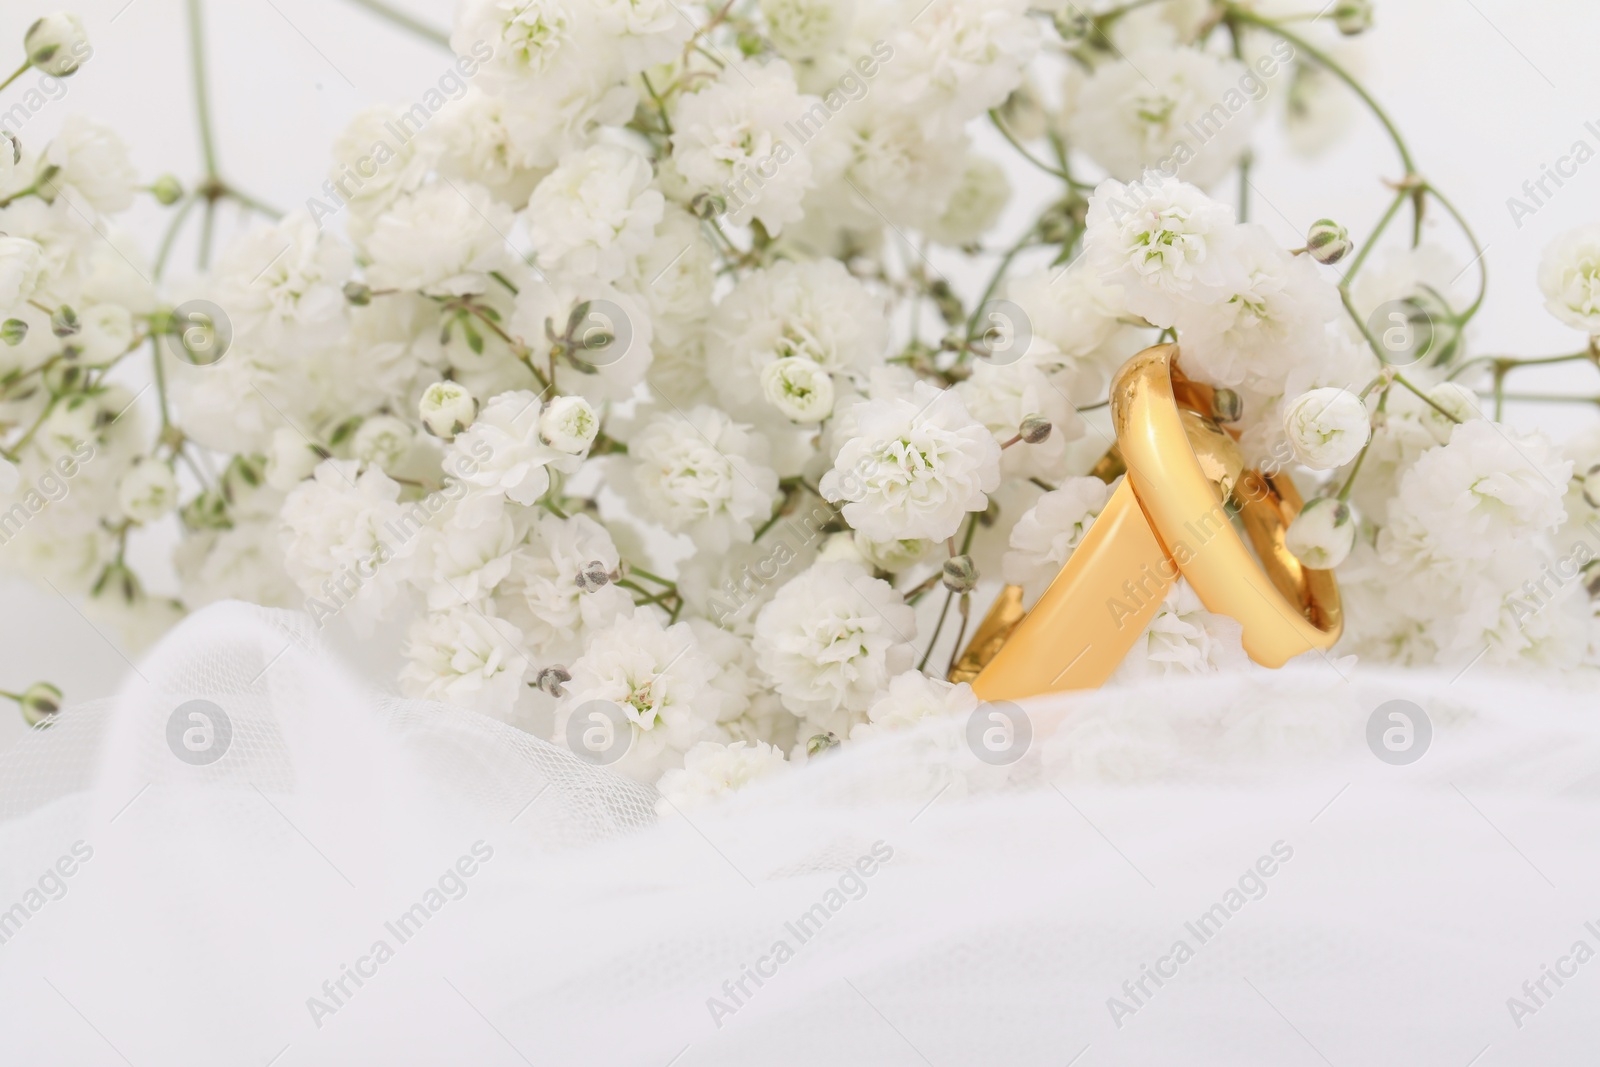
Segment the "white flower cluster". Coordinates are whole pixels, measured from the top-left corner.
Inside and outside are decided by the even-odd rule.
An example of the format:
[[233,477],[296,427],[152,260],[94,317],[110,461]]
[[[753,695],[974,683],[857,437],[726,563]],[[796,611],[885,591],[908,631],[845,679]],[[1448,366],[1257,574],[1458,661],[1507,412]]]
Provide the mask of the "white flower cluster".
[[[180,612],[226,596],[306,609],[319,625],[394,623],[405,629],[403,689],[546,730],[580,756],[661,785],[667,806],[695,805],[833,746],[977,708],[971,689],[942,682],[958,641],[1004,580],[1034,601],[1090,530],[1112,489],[1090,473],[1108,441],[1102,410],[1115,369],[1145,345],[1175,339],[1184,374],[1207,387],[1253,465],[1301,481],[1311,501],[1288,543],[1308,566],[1341,569],[1352,651],[1420,663],[1473,653],[1593,667],[1600,652],[1583,577],[1543,581],[1545,557],[1579,538],[1600,500],[1600,439],[1583,439],[1567,452],[1482,416],[1451,287],[1461,269],[1426,246],[1353,264],[1346,286],[1325,266],[1351,250],[1347,233],[1324,220],[1297,243],[1237,217],[1231,183],[1258,124],[1280,101],[1295,143],[1326,144],[1331,126],[1326,59],[1302,54],[1303,19],[1196,0],[1030,7],[1024,0],[766,0],[692,8],[665,0],[464,0],[450,38],[455,63],[422,104],[363,111],[337,140],[328,182],[299,210],[243,232],[197,280],[165,289],[113,226],[143,187],[178,212],[234,190],[217,180],[189,198],[167,181],[141,186],[115,133],[74,118],[50,144],[0,143],[0,486],[0,546],[13,562],[153,633]],[[1241,669],[1239,630],[1178,584],[1118,676]],[[1540,276],[1552,312],[1574,327],[1600,335],[1600,234],[1588,228],[1553,247]],[[977,151],[979,126],[1060,185],[1020,237],[996,232],[1011,189],[1000,160]],[[129,537],[162,522],[179,528],[178,589],[153,596],[125,560]],[[1435,319],[1429,360],[1390,367],[1367,316],[1393,304]],[[82,28],[58,19],[39,32],[35,64],[61,68]],[[994,274],[983,295],[957,292],[945,268],[977,258]]]

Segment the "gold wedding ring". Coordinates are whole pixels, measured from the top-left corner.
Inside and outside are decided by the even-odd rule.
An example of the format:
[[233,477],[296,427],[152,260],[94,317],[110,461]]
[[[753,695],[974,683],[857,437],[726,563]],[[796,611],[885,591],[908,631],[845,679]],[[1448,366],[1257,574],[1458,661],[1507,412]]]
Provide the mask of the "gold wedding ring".
[[[1136,355],[1118,372],[1111,389],[1111,410],[1118,443],[1093,472],[1108,483],[1125,470],[1127,475],[1037,604],[1024,612],[1020,587],[1006,587],[949,674],[952,681],[970,681],[981,700],[1015,699],[1047,692],[1098,687],[1112,675],[1145,630],[1174,581],[1184,576],[1208,610],[1234,618],[1242,626],[1244,651],[1256,662],[1274,668],[1306,650],[1331,648],[1343,628],[1339,596],[1332,573],[1307,569],[1286,549],[1284,537],[1302,502],[1287,476],[1245,470],[1233,437],[1212,419],[1211,390],[1186,380],[1176,368],[1177,345],[1158,345]],[[1235,511],[1257,555],[1253,556],[1231,521]]]

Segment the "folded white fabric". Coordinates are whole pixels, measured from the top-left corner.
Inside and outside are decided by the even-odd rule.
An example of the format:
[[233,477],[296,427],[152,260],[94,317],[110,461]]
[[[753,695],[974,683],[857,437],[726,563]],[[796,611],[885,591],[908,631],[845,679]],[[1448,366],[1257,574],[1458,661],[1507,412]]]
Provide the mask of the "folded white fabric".
[[[682,809],[539,740],[468,712],[371,695],[315,648],[304,619],[224,604],[187,620],[153,653],[118,699],[67,711],[0,764],[0,1062],[61,1065],[538,1064],[698,1065],[1505,1064],[1583,1063],[1600,1035],[1600,730],[1594,692],[1543,679],[1375,672],[1341,662],[1040,700],[1028,708],[1026,754],[1004,767],[978,758],[962,718],[824,756],[711,805]],[[1376,716],[1382,704],[1409,701],[1406,719]]]

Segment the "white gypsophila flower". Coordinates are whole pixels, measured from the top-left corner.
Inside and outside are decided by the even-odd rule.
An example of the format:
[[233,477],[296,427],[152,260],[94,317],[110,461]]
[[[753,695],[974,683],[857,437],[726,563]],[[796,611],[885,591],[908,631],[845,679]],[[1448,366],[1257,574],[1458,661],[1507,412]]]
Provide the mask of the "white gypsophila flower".
[[1003,558],[1002,568],[1006,582],[1024,587],[1024,600],[1032,603],[1055,578],[1109,499],[1110,487],[1095,476],[1068,478],[1056,489],[1046,493],[1018,520],[1010,535],[1010,549]]
[[[625,720],[626,736],[603,738],[603,747],[608,751],[613,743],[627,745],[624,756],[607,761],[608,768],[647,782],[655,782],[663,772],[679,764],[685,754],[700,741],[713,739],[723,696],[712,683],[719,667],[699,648],[689,624],[681,622],[665,628],[655,613],[640,609],[591,635],[585,652],[569,666],[570,680],[564,683],[565,694],[557,711],[554,737],[560,742],[571,740],[573,716],[585,723],[599,701],[618,709]],[[607,732],[617,724],[606,723]]]
[[129,157],[128,146],[111,126],[73,113],[65,119],[57,135],[45,148],[43,163],[57,171],[48,179],[48,184],[73,188],[98,211],[105,213],[121,212],[131,206],[138,183],[138,175]]
[[760,374],[765,399],[781,414],[795,423],[808,424],[820,422],[833,412],[835,393],[832,377],[818,364],[802,356],[790,356],[768,363]]
[[50,12],[33,22],[25,34],[24,47],[29,63],[45,74],[55,78],[67,77],[75,73],[81,64],[90,54],[87,31],[78,15],[66,12]]
[[1281,389],[1294,369],[1313,363],[1322,352],[1321,338],[1326,326],[1340,317],[1341,309],[1337,288],[1322,277],[1309,257],[1295,256],[1279,246],[1263,226],[1239,225],[1229,252],[1239,266],[1234,281],[1217,301],[1180,303],[1175,312],[1185,371],[1210,384],[1231,387],[1244,385],[1261,390]]
[[1528,434],[1482,419],[1457,424],[1447,444],[1423,453],[1401,479],[1399,491],[1390,504],[1391,524],[1415,530],[1431,557],[1478,561],[1508,550],[1528,538],[1557,526],[1566,519],[1563,501],[1573,464],[1562,458],[1541,434]]
[[1353,549],[1359,525],[1347,503],[1333,498],[1318,498],[1308,502],[1290,524],[1285,536],[1286,548],[1307,567],[1319,570],[1331,570],[1343,563]]
[[1365,402],[1349,390],[1325,387],[1309,391],[1292,400],[1285,409],[1284,422],[1286,435],[1298,462],[1313,470],[1332,470],[1352,461],[1368,443],[1371,433],[1370,417]]
[[555,87],[576,82],[585,86],[621,75],[600,24],[597,5],[587,0],[470,0],[461,6],[449,43],[456,55],[482,60],[481,76],[505,94],[524,93],[536,96]]
[[533,123],[522,117],[527,108],[507,98],[473,88],[429,127],[429,137],[437,143],[435,167],[450,180],[480,184],[506,204],[524,205],[546,166],[554,162],[552,146],[536,134]]
[[512,227],[511,209],[495,201],[487,190],[475,185],[426,185],[394,202],[375,222],[365,245],[372,262],[366,276],[372,288],[414,290],[437,296],[455,296],[482,292],[488,285],[488,274],[507,265],[510,257],[505,235]]
[[817,103],[815,98],[799,94],[790,66],[778,59],[762,65],[738,58],[701,87],[680,96],[672,112],[672,161],[691,195],[720,197],[730,221],[743,226],[756,219],[773,235],[802,217],[801,201],[812,184],[812,162],[809,151],[785,126]]
[[968,138],[959,124],[929,124],[920,112],[892,106],[889,100],[871,96],[842,114],[842,122],[816,143],[831,147],[835,136],[840,144],[835,153],[843,163],[840,196],[829,211],[865,231],[881,224],[884,218],[895,224],[927,229],[935,225],[960,187],[964,171],[950,166],[950,159],[965,157],[969,151]]
[[544,409],[539,421],[539,431],[544,442],[560,452],[580,456],[585,454],[598,435],[600,422],[599,416],[586,398],[575,396],[560,396],[552,400]]
[[334,214],[340,202],[349,206],[361,221],[355,230],[364,237],[376,215],[400,197],[422,186],[438,155],[430,138],[417,136],[414,117],[391,107],[378,107],[361,110],[334,140],[328,181],[338,199],[331,204],[312,200],[320,226],[322,213]]
[[883,732],[915,727],[927,720],[970,714],[980,703],[969,684],[955,684],[928,677],[919,671],[909,670],[891,678],[885,690],[867,709],[867,722],[854,725],[849,740],[856,741],[876,736]]
[[954,247],[976,243],[995,225],[1011,196],[1011,187],[1003,167],[988,157],[969,154],[957,185],[937,218],[925,228],[925,233],[931,240]]
[[582,634],[607,625],[633,610],[629,592],[609,581],[596,588],[578,580],[595,568],[610,576],[618,571],[621,557],[607,529],[582,513],[566,518],[542,513],[532,522],[526,538],[513,557],[509,575],[496,589],[496,598],[504,616],[514,621],[546,660],[567,653]]
[[704,619],[690,618],[689,623],[699,646],[720,667],[711,684],[721,695],[717,727],[720,741],[766,742],[783,752],[793,747],[799,720],[785,709],[762,675],[749,639],[724,629]]
[[816,732],[832,732],[843,738],[892,676],[912,667],[916,629],[915,612],[888,583],[870,576],[860,564],[819,562],[785,584],[757,616],[753,642],[758,663],[788,708]]
[[1562,322],[1593,335],[1600,334],[1600,224],[1590,224],[1569,231],[1551,243],[1543,253],[1538,272],[1538,281],[1549,311]]
[[297,211],[279,222],[247,231],[232,243],[220,259],[214,275],[216,302],[226,310],[236,337],[256,331],[263,346],[330,342],[343,326],[347,303],[342,288],[351,276],[355,262],[349,249],[338,241],[322,235],[306,213]]
[[1038,20],[1030,17],[1028,0],[941,0],[932,4],[915,0],[902,4],[906,23],[891,39],[893,59],[885,62],[885,71],[902,106],[940,115],[943,121],[964,122],[1000,105],[1021,83],[1026,69],[1038,50],[1042,34]]
[[405,647],[407,661],[400,673],[401,689],[412,698],[434,700],[502,717],[508,715],[522,690],[529,663],[520,650],[524,636],[506,620],[493,618],[471,605],[419,616],[408,632]]
[[42,248],[34,241],[26,238],[0,235],[0,309],[16,309],[35,292],[43,266]]
[[573,470],[576,457],[549,447],[540,437],[541,405],[538,395],[528,390],[514,390],[491,397],[467,430],[459,433],[451,443],[450,453],[467,484],[500,493],[519,504],[534,505],[550,488],[549,468]]
[[653,187],[650,161],[634,150],[602,142],[566,158],[536,186],[528,203],[528,229],[542,267],[613,281],[625,273],[631,259],[648,250],[664,211],[664,196]]
[[430,610],[440,610],[462,604],[472,605],[488,598],[509,574],[524,532],[520,514],[514,513],[500,493],[470,490],[458,494],[438,516],[420,530],[422,535],[414,581],[425,590]]
[[1043,269],[1008,280],[1005,295],[1022,310],[1027,333],[1026,358],[1048,372],[1067,370],[1076,387],[1081,381],[1087,392],[1095,392],[1132,348],[1134,329],[1120,320],[1124,312],[1120,288],[1104,284],[1096,271],[1082,258],[1064,269]]
[[679,57],[685,44],[694,35],[694,29],[673,0],[593,0],[601,28],[608,36],[610,46],[619,49],[624,72],[630,74],[645,70],[654,65],[667,63]]
[[1143,180],[1125,185],[1116,181],[1104,181],[1090,198],[1085,243],[1089,262],[1106,282],[1121,286],[1126,308],[1157,326],[1171,327],[1185,302],[1218,303],[1233,290],[1238,268],[1231,246],[1236,236],[1235,212],[1228,206],[1213,200],[1193,185],[1147,173]]
[[1169,591],[1154,619],[1114,676],[1115,681],[1131,681],[1146,677],[1179,674],[1202,674],[1246,669],[1249,661],[1242,647],[1242,626],[1232,618],[1207,611],[1187,582],[1180,579]]
[[718,409],[702,404],[685,413],[660,413],[648,421],[630,441],[630,469],[647,514],[671,531],[688,533],[702,547],[720,552],[734,542],[751,542],[756,525],[769,517],[778,498],[778,476],[768,465],[767,440]]
[[476,419],[479,408],[478,401],[465,387],[454,381],[441,381],[429,386],[423,393],[419,402],[419,417],[430,434],[448,440],[460,433]]
[[[854,531],[847,536],[842,533],[831,538],[829,544],[849,544],[856,558],[876,568],[893,573],[904,571],[926,559],[932,551],[935,543],[926,539],[879,541],[866,537],[859,531]],[[824,546],[824,556],[828,558],[828,548]]]
[[268,450],[265,477],[267,484],[280,492],[287,493],[311,475],[323,458],[322,454],[293,427],[283,426],[273,432]]
[[800,263],[785,261],[745,276],[717,306],[710,323],[706,357],[708,377],[723,405],[740,413],[766,409],[761,376],[767,365],[780,359],[803,356],[839,380],[834,384],[864,383],[872,369],[883,365],[890,336],[884,306],[835,259]]
[[953,387],[972,416],[984,424],[1002,446],[1017,437],[1023,421],[1033,416],[1047,420],[1051,428],[1048,437],[1036,443],[1019,442],[1002,451],[1002,472],[1006,477],[1056,479],[1066,474],[1067,443],[1083,436],[1087,428],[1066,396],[1037,366],[1027,362],[1000,365],[978,361],[971,376]]
[[632,263],[629,278],[646,303],[658,344],[668,350],[704,345],[704,325],[712,310],[712,295],[716,280],[717,261],[714,247],[703,237],[702,224],[679,205],[669,204],[656,230],[654,242]]
[[398,501],[401,486],[375,467],[362,469],[356,460],[327,459],[315,468],[312,478],[296,485],[283,502],[279,535],[287,571],[307,597],[337,598],[359,596],[371,614],[379,614],[392,598],[405,572],[390,543],[397,539],[389,523],[399,519],[403,510]]
[[409,424],[393,416],[379,414],[364,420],[352,439],[351,450],[353,457],[365,464],[388,471],[397,468],[410,452],[417,435]]
[[179,490],[175,474],[170,464],[152,459],[142,459],[124,474],[118,485],[118,504],[123,515],[135,523],[148,524],[160,519],[173,510],[177,503]]
[[855,17],[854,0],[760,0],[759,7],[774,47],[787,58],[795,60],[814,59],[837,48],[844,43]]
[[1001,450],[992,433],[968,413],[958,393],[918,381],[909,397],[866,401],[853,406],[854,429],[819,486],[825,499],[845,502],[842,513],[850,526],[877,540],[917,539],[943,540],[954,535],[968,512],[985,510],[988,494],[999,485]]
[[254,604],[279,607],[295,607],[302,594],[283,569],[282,553],[276,539],[274,515],[245,521],[235,518],[233,526],[227,529],[195,532],[181,541],[174,554],[174,565],[181,583],[183,603],[193,610],[223,600],[242,600]]
[[[1068,139],[1120,181],[1135,181],[1149,168],[1207,188],[1231,170],[1248,146],[1256,114],[1256,100],[1242,90],[1247,71],[1239,61],[1186,47],[1156,45],[1138,49],[1098,67],[1082,86],[1068,124]],[[1255,81],[1262,96],[1266,95],[1264,83]]]
[[683,767],[667,771],[657,785],[663,797],[657,812],[664,815],[675,809],[692,809],[705,806],[741,789],[753,781],[787,770],[789,765],[782,751],[763,741],[737,741],[730,743],[707,741],[698,743],[686,754]]
[[21,476],[17,465],[4,457],[0,457],[0,495],[10,495],[21,483]]

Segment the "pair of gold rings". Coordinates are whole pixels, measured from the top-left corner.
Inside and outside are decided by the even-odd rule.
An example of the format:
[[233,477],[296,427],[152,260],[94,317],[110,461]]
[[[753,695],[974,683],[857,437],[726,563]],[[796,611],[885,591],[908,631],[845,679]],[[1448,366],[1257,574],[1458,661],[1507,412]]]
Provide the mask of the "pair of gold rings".
[[[1333,573],[1308,569],[1285,547],[1285,533],[1303,504],[1288,476],[1245,469],[1235,438],[1213,418],[1212,389],[1185,379],[1176,365],[1177,345],[1152,346],[1131,359],[1113,380],[1109,401],[1117,443],[1092,473],[1108,482],[1126,475],[1065,565],[1031,610],[1023,610],[1021,587],[1007,586],[952,669],[950,680],[971,682],[980,700],[1016,699],[1053,691],[1096,688],[1109,679],[1152,621],[1172,584],[1184,577],[1209,611],[1231,617],[1241,625],[1244,650],[1256,663],[1275,668],[1305,651],[1329,649],[1342,633],[1342,609]],[[1244,536],[1233,525],[1237,514]]]

